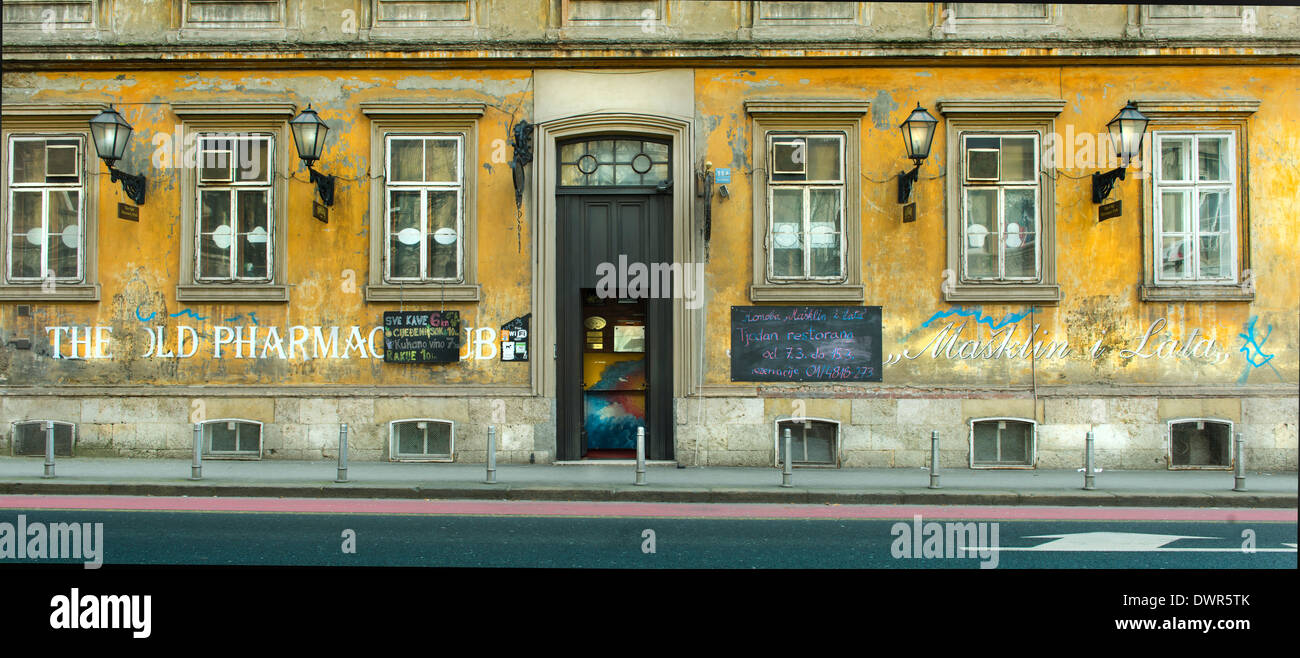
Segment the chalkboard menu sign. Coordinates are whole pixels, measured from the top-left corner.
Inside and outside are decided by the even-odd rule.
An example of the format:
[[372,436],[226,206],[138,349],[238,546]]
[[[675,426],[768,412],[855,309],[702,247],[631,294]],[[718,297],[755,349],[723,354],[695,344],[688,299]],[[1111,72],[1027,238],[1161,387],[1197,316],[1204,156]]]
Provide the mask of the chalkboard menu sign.
[[881,306],[733,306],[731,317],[731,380],[749,382],[814,382],[881,381]]
[[384,343],[384,361],[391,363],[450,363],[459,361],[461,325],[459,311],[391,311],[383,313]]

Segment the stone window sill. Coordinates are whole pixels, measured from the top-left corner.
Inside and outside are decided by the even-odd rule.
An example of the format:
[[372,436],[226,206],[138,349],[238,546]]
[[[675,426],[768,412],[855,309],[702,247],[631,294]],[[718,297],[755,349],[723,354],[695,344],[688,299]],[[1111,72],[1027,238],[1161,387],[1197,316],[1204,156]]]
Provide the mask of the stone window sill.
[[0,287],[0,300],[9,301],[92,301],[96,302],[100,300],[100,286],[96,284],[63,284],[55,283],[52,290],[44,290],[42,284],[26,285],[20,285],[6,284]]
[[751,285],[750,297],[753,302],[864,302],[864,285],[832,285],[798,284],[781,285],[775,284]]
[[1225,302],[1252,302],[1255,298],[1254,290],[1246,291],[1240,286],[1206,286],[1150,285],[1143,284],[1139,286],[1139,297],[1140,301],[1159,302],[1210,301]]
[[385,301],[452,302],[480,302],[481,293],[479,284],[416,284],[405,286],[383,284],[366,286],[365,293],[367,302]]
[[944,290],[944,299],[948,302],[1030,303],[1036,304],[1055,305],[1061,300],[1060,285],[967,285],[958,285],[954,290]]
[[189,284],[176,286],[176,301],[193,302],[289,302],[288,285],[250,284]]

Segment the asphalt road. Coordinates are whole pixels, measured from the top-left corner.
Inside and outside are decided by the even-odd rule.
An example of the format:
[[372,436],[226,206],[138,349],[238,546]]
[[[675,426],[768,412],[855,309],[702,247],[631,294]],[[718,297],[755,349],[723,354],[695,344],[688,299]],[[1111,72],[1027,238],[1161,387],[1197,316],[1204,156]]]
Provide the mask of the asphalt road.
[[[135,504],[107,498],[23,497],[38,503],[19,507],[11,499],[0,504],[0,555],[4,555],[4,525],[66,523],[103,523],[103,560],[106,565],[241,565],[739,569],[977,569],[982,568],[1297,569],[1295,510],[1107,510],[1099,508],[923,508],[838,506],[554,503],[410,501],[405,505],[371,501],[305,506],[271,500],[236,506],[227,499],[176,499],[184,509],[121,509]],[[0,563],[76,562],[81,560],[0,557]],[[963,557],[955,548],[968,531],[976,551]],[[432,505],[426,513],[410,503]]]

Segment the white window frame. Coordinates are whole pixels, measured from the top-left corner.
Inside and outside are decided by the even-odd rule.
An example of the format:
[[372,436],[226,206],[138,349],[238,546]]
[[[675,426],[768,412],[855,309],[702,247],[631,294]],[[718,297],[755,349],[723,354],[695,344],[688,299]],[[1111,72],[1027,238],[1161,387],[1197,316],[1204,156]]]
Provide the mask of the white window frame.
[[[7,178],[7,205],[4,234],[6,259],[4,276],[6,281],[22,284],[39,284],[46,281],[72,283],[84,282],[87,267],[86,174],[84,165],[87,143],[81,134],[40,134],[16,133],[8,136],[6,145],[8,162],[5,174]],[[17,142],[46,142],[48,159],[48,143],[52,140],[77,140],[76,169],[77,182],[73,183],[18,183],[14,181],[14,153]],[[55,191],[74,191],[78,192],[77,225],[78,229],[77,272],[75,276],[46,276],[51,270],[49,260],[49,216],[50,194]],[[13,241],[15,196],[20,191],[30,192],[41,191],[41,213],[40,222],[42,234],[40,276],[34,277],[20,277],[14,275]]]
[[[1177,418],[1166,421],[1166,449],[1168,470],[1209,470],[1222,471],[1234,469],[1236,464],[1235,429],[1233,421],[1221,418],[1201,417],[1190,417],[1188,418]],[[1175,466],[1173,462],[1173,425],[1178,424],[1193,423],[1214,423],[1228,426],[1228,453],[1229,457],[1227,465],[1187,465]]]
[[[960,133],[960,168],[962,179],[960,183],[960,280],[967,283],[984,284],[1019,283],[1040,283],[1043,279],[1043,251],[1042,208],[1044,200],[1043,189],[1043,175],[1041,170],[1042,134],[1037,131],[993,131],[965,130]],[[969,163],[967,141],[971,138],[1018,138],[1031,137],[1034,141],[1034,183],[994,181],[970,178],[968,170]],[[1002,235],[1005,222],[1005,193],[1013,189],[1033,190],[1035,194],[1034,231],[1034,275],[1029,277],[1009,277],[1005,275],[1006,255],[1005,239],[997,239]],[[995,211],[995,232],[987,235],[986,239],[995,238],[997,246],[997,277],[972,277],[968,275],[968,263],[969,241],[968,236],[969,192],[973,190],[996,190]],[[998,148],[999,178],[1001,177],[1000,162],[1001,147]]]
[[[1155,162],[1152,175],[1153,233],[1153,277],[1156,285],[1231,285],[1237,282],[1238,244],[1238,181],[1236,155],[1236,132],[1228,130],[1164,130],[1152,132],[1152,155]],[[1215,278],[1200,277],[1200,219],[1199,193],[1203,190],[1212,191],[1224,189],[1228,192],[1228,215],[1229,271],[1226,276]],[[1183,233],[1189,239],[1192,276],[1185,278],[1166,278],[1163,274],[1163,216],[1162,212],[1163,194],[1167,190],[1185,190],[1189,192],[1189,215],[1186,219],[1189,230]],[[1228,175],[1225,181],[1202,182],[1198,180],[1199,170],[1198,164],[1199,142],[1202,137],[1227,138],[1227,147],[1224,154],[1228,161]],[[1167,181],[1163,179],[1163,154],[1162,143],[1167,139],[1191,139],[1188,176],[1188,181]]]
[[[845,149],[848,135],[842,131],[810,131],[801,132],[773,131],[767,132],[768,171],[773,173],[767,177],[766,231],[765,248],[767,255],[767,280],[773,282],[813,282],[842,283],[847,281],[846,200],[848,192]],[[792,175],[794,172],[776,172],[776,143],[799,139],[806,140],[813,137],[835,137],[839,143],[839,164],[840,178],[833,180],[780,181],[771,179],[773,175]],[[840,202],[839,230],[836,234],[839,246],[839,273],[832,276],[811,276],[812,255],[811,236],[811,191],[815,189],[838,190]],[[780,276],[775,274],[774,196],[778,189],[799,189],[803,190],[800,240],[801,244],[803,276]]]
[[[448,419],[428,418],[408,418],[389,421],[389,461],[400,462],[453,462],[455,458],[455,444],[456,422]],[[449,429],[449,439],[448,452],[445,456],[424,454],[418,455],[399,453],[398,449],[399,445],[396,429],[399,424],[422,423],[438,423],[447,425]],[[428,438],[426,433],[426,448]]]
[[[972,418],[968,421],[969,432],[968,437],[968,459],[969,467],[974,470],[988,469],[993,470],[1013,469],[1018,470],[1031,470],[1036,468],[1037,458],[1037,421],[1033,419],[1007,416]],[[1028,424],[1030,433],[1028,458],[1025,464],[1007,463],[977,463],[974,457],[974,431],[976,424],[984,422],[1015,422]],[[1000,436],[998,445],[1000,454]]]
[[74,457],[77,437],[77,423],[50,419],[27,419],[11,421],[10,442],[10,452],[13,457],[41,457],[45,455],[44,449],[37,455],[21,455],[17,453],[18,429],[20,425],[37,424],[44,435],[44,424],[51,421],[56,426],[63,425],[70,427],[70,440],[68,457]]
[[[275,135],[271,133],[243,133],[197,132],[198,164],[195,171],[196,188],[195,209],[194,280],[199,283],[218,283],[225,282],[248,283],[269,283],[274,280],[275,266],[275,251],[278,247],[276,234],[275,151]],[[240,236],[238,232],[238,193],[242,190],[261,190],[267,193],[266,216],[266,276],[252,277],[240,276],[238,272],[237,247]],[[205,193],[226,192],[230,199],[229,223],[231,240],[229,247],[229,276],[203,276],[202,260],[203,256],[202,242],[205,237],[203,233],[203,198]],[[230,160],[231,181],[207,182],[202,179],[206,151],[202,148],[204,141],[211,139],[232,139],[232,150],[229,155]],[[267,181],[237,181],[237,174],[241,151],[238,141],[265,141],[267,157],[266,169]]]
[[835,436],[833,441],[832,450],[834,458],[832,463],[825,464],[821,463],[794,463],[792,467],[803,468],[838,468],[842,462],[841,455],[842,425],[840,421],[826,418],[798,416],[800,417],[779,417],[773,420],[774,434],[774,466],[778,468],[784,467],[781,461],[781,454],[783,438],[781,430],[781,423],[805,423],[820,422],[832,424],[835,429]]
[[[465,135],[461,133],[394,133],[385,133],[383,261],[384,282],[389,284],[412,283],[463,283],[465,279],[465,161]],[[454,140],[457,146],[456,167],[455,182],[414,182],[393,180],[391,175],[392,167],[391,163],[392,143],[393,139],[420,140],[425,149],[429,140]],[[418,277],[396,277],[391,272],[392,258],[391,207],[392,191],[420,191],[420,271]],[[456,277],[429,277],[429,256],[427,243],[429,239],[428,192],[440,192],[455,191],[457,202],[456,231]],[[422,165],[427,161],[422,157]]]
[[[254,420],[238,418],[209,419],[201,423],[201,440],[202,454],[204,458],[239,460],[261,460],[265,447],[265,428],[263,422]],[[217,452],[212,450],[212,433],[209,427],[228,423],[240,423],[257,425],[258,435],[258,448],[256,453],[249,451],[223,451]],[[238,428],[236,428],[236,446],[238,446]]]

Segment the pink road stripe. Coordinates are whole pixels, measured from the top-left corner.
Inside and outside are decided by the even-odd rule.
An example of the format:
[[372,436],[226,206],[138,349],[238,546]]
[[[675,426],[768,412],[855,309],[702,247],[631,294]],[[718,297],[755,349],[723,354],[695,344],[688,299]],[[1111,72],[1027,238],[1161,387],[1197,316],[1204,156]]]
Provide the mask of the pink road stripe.
[[915,515],[937,519],[1124,520],[1297,522],[1297,509],[1080,507],[831,505],[592,502],[367,499],[301,499],[287,498],[79,496],[45,495],[40,496],[0,495],[0,509],[190,511],[315,513],[618,517],[820,519],[909,519]]

